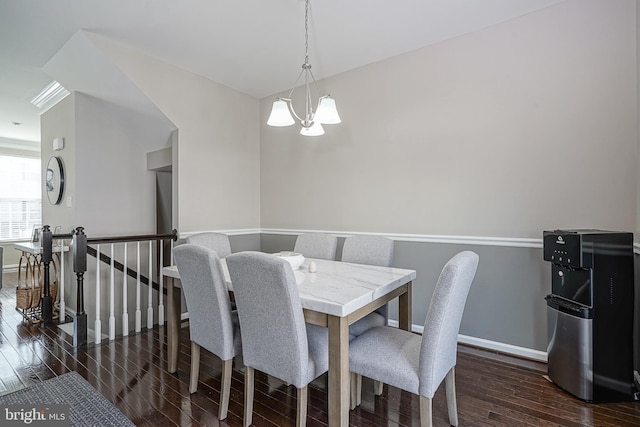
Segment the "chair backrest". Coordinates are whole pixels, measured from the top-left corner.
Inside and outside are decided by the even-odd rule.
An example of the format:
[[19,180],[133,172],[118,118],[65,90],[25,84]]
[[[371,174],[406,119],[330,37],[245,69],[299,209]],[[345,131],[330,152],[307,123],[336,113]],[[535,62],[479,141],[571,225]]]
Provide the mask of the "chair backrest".
[[294,252],[300,253],[308,258],[316,258],[321,259],[334,260],[337,247],[337,237],[335,236],[323,233],[305,233],[298,236],[294,248]]
[[229,239],[226,234],[211,232],[204,232],[189,236],[185,239],[187,243],[200,245],[216,251],[220,258],[224,258],[231,254],[231,249]]
[[227,360],[238,354],[237,347],[234,351],[234,339],[231,302],[220,264],[219,258],[215,251],[199,245],[191,244],[182,244],[174,248],[173,252],[179,273],[189,315],[190,339],[218,356],[223,360]]
[[390,267],[393,261],[394,241],[388,238],[382,236],[362,235],[357,235],[345,238],[342,254],[342,261],[346,262]]
[[444,267],[437,282],[429,307],[425,322],[420,353],[419,372],[420,383],[419,388],[420,395],[432,397],[439,385],[450,370],[456,365],[457,340],[461,321],[469,290],[477,269],[479,258],[476,253],[469,251],[463,251],[451,258]]
[[272,255],[256,252],[239,252],[229,256],[226,260],[234,290],[234,294],[242,333],[243,360],[246,365],[295,385],[300,388],[306,386],[304,382],[309,361],[309,353],[305,322],[294,274],[290,264],[285,260]]

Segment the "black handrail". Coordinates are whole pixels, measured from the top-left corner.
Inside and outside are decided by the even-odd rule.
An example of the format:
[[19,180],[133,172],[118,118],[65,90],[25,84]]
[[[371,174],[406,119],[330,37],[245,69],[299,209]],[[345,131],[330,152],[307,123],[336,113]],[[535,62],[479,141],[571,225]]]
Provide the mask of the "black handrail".
[[87,241],[88,244],[98,244],[121,243],[143,241],[158,241],[165,240],[170,238],[176,242],[178,238],[177,230],[173,229],[171,233],[161,234],[136,235],[132,236],[104,237],[92,238],[88,238]]

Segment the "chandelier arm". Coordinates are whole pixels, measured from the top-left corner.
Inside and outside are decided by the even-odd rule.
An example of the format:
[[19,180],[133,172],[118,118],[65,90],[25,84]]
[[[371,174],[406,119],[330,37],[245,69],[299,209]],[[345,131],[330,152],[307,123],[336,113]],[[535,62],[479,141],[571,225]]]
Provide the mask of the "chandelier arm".
[[319,86],[310,68],[309,71],[309,72],[312,78],[314,86],[315,87],[318,94],[319,99],[320,99],[327,96],[327,95],[322,96],[320,95],[321,93]]
[[283,98],[288,104],[289,106],[289,108],[294,117],[300,122],[304,121],[303,120],[295,111],[294,106],[293,108],[293,103],[291,99],[287,99]]
[[[288,99],[292,99],[292,95],[296,87],[302,76],[302,75],[305,71],[305,69],[303,68],[298,75],[288,95]],[[304,68],[304,65],[303,66]]]
[[304,84],[305,92],[305,114],[304,112],[305,119],[303,125],[305,127],[311,126],[313,113],[311,105],[311,100],[309,84],[309,74],[310,70],[307,68],[305,75],[305,80]]

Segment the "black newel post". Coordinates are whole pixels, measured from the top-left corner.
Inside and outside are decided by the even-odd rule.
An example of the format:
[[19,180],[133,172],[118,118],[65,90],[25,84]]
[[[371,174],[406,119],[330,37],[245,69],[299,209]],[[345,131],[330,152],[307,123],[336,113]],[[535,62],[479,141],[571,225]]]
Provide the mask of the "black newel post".
[[76,313],[73,320],[74,324],[73,343],[74,348],[79,349],[87,348],[87,316],[84,307],[83,282],[83,278],[86,271],[87,243],[87,237],[83,227],[77,227],[73,237],[73,264],[77,279],[77,302]]
[[53,324],[53,303],[50,291],[50,264],[53,258],[52,245],[52,234],[49,225],[44,225],[42,233],[42,247],[41,262],[44,267],[43,286],[43,295],[41,299],[41,306],[42,320],[45,325]]

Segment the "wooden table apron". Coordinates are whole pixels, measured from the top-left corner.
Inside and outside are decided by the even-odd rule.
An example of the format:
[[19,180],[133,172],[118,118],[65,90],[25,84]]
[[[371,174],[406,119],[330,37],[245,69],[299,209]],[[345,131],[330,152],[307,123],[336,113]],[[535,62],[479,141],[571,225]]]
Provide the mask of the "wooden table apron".
[[[411,305],[412,279],[415,278],[415,270],[405,270],[409,273],[404,277],[408,281],[385,294],[379,296],[367,304],[344,316],[330,314],[306,308],[303,309],[306,322],[328,327],[329,343],[328,396],[329,427],[345,427],[349,425],[349,356],[348,352],[349,342],[348,326],[397,297],[399,298],[399,328],[410,331],[412,318]],[[181,289],[173,282],[178,277],[177,272],[164,274],[167,291],[168,317],[167,315],[168,371],[173,374],[177,369],[178,344],[181,319]],[[309,264],[307,260],[303,267]]]

